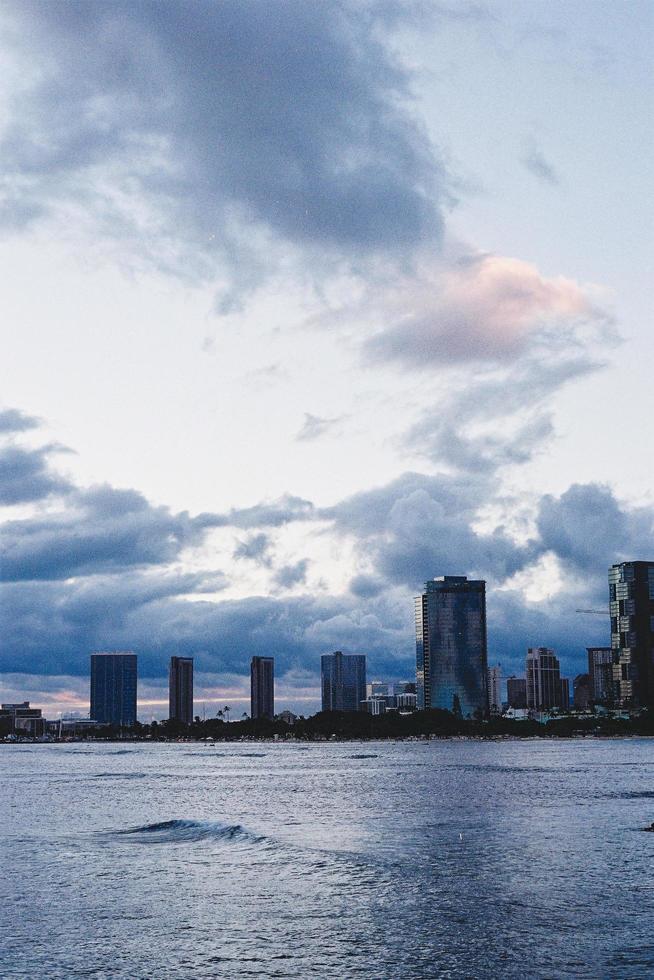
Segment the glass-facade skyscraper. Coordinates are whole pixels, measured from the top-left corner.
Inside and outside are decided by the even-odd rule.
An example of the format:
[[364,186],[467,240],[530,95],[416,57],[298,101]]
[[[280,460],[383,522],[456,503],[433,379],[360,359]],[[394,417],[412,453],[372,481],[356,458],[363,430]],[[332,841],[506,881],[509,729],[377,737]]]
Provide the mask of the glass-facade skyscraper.
[[121,727],[132,727],[137,719],[137,656],[130,652],[114,652],[91,654],[90,715],[93,720]]
[[417,678],[417,703],[419,709],[437,708],[452,711],[463,717],[487,717],[489,712],[487,661],[487,644],[485,586],[484,580],[469,580],[464,576],[444,576],[426,582],[424,593],[415,599]]
[[366,655],[345,655],[340,651],[321,656],[322,711],[356,711],[361,710],[361,702],[366,701]]
[[254,656],[251,661],[251,719],[265,718],[272,720],[274,716],[274,658]]
[[615,700],[619,706],[629,708],[654,706],[654,561],[630,561],[612,565],[608,572],[609,588],[609,609],[611,625],[611,645],[613,657],[613,679]]
[[552,708],[562,708],[567,709],[569,705],[569,683],[567,679],[562,679],[560,675],[560,663],[553,650],[549,648],[528,648],[526,663],[526,699],[528,708],[537,711],[542,711]]
[[187,724],[191,724],[193,720],[193,658],[179,657],[172,656],[170,661],[169,676],[169,719]]

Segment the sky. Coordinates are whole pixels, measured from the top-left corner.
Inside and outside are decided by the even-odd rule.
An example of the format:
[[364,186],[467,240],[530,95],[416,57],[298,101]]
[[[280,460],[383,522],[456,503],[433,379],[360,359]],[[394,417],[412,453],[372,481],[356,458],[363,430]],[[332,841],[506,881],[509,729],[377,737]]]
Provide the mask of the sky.
[[249,708],[249,660],[256,654],[276,657],[276,705],[308,714],[319,708],[319,656],[336,649],[368,655],[368,678],[409,679],[416,672],[412,600],[429,577],[458,573],[487,580],[489,662],[520,675],[527,646],[553,646],[568,676],[584,671],[586,646],[608,642],[608,618],[576,612],[607,607],[606,568],[615,561],[654,558],[652,415],[652,52],[653,4],[584,0],[476,3],[465,0],[335,0],[327,5],[295,0],[136,0],[8,0],[0,13],[0,266],[2,281],[0,449],[0,700],[32,700],[48,714],[88,710],[89,653],[131,649],[139,656],[139,712],[142,720],[167,716],[167,664],[171,654],[195,657],[197,712],[211,716],[227,702],[238,715]]

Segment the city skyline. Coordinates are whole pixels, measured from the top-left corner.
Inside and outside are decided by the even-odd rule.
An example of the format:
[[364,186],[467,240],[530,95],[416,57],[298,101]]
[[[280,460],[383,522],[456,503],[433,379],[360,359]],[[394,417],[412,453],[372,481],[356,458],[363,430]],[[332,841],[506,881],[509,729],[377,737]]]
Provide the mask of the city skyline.
[[654,842],[654,486],[652,297],[654,126],[654,0],[3,0],[0,4],[0,766],[0,841],[8,873],[0,877],[0,977],[231,980],[238,977],[426,979],[654,976],[647,888]]
[[[91,650],[138,648],[143,701],[158,712],[166,702],[166,662],[171,655],[195,658],[196,701],[246,701],[249,659],[275,651],[277,690],[288,704],[307,707],[319,696],[310,666],[324,650],[366,650],[372,670],[404,677],[414,658],[409,602],[427,577],[442,570],[488,582],[489,660],[518,673],[529,644],[555,647],[566,676],[579,674],[584,648],[609,643],[603,621],[575,611],[606,604],[606,567],[654,554],[651,447],[636,426],[625,423],[606,391],[628,391],[633,418],[651,415],[649,287],[643,274],[652,247],[641,205],[649,197],[649,8],[644,4],[463,3],[461,14],[448,4],[304,5],[280,0],[271,19],[264,4],[8,2],[3,6],[3,203],[0,220],[5,338],[0,373],[0,521],[2,525],[0,687],[8,703],[28,697],[57,711],[78,708],[86,698],[86,659]],[[219,53],[232,50],[241,85]]]
[[[347,710],[356,710],[366,699],[388,698],[392,685],[394,695],[409,688],[417,692],[416,708],[441,707],[468,718],[496,715],[501,705],[538,711],[569,707],[571,699],[570,681],[586,683],[589,701],[633,710],[651,703],[650,684],[646,668],[641,682],[636,665],[647,664],[654,646],[654,562],[628,561],[608,568],[611,647],[586,647],[587,673],[566,677],[561,674],[559,658],[551,647],[528,647],[523,678],[513,673],[504,680],[501,664],[489,666],[487,653],[485,581],[468,580],[465,576],[443,575],[426,581],[422,595],[414,599],[416,653],[414,682],[394,678],[366,683],[367,655],[335,653],[320,655],[322,710],[335,710],[334,705],[347,702]],[[123,725],[117,718],[125,716],[123,686],[127,691],[129,717],[137,718],[136,706],[149,703],[137,698],[137,656],[131,651],[91,653],[89,718],[96,703],[101,720]],[[194,657],[172,657],[168,665],[168,712],[158,716],[189,724],[194,718]],[[230,700],[249,702],[251,717],[275,717],[274,657],[251,657],[249,699],[239,696]],[[124,686],[122,664],[130,662],[130,675]],[[228,691],[210,700],[217,704],[230,699]],[[357,695],[345,694],[345,686],[354,684]],[[581,614],[601,614],[601,610],[576,610]],[[110,690],[113,673],[118,677],[115,691]],[[152,720],[156,714],[141,711],[141,717]],[[207,698],[202,698],[202,712],[206,716]],[[624,689],[624,676],[629,680],[627,694]],[[625,671],[624,660],[635,665]]]

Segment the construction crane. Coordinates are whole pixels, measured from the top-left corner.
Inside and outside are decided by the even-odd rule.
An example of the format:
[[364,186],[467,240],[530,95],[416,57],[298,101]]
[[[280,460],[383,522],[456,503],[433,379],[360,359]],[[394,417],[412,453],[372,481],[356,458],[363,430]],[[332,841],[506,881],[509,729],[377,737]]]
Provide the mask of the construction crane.
[[608,615],[608,610],[583,609],[576,609],[575,612],[579,614],[600,615],[604,616]]

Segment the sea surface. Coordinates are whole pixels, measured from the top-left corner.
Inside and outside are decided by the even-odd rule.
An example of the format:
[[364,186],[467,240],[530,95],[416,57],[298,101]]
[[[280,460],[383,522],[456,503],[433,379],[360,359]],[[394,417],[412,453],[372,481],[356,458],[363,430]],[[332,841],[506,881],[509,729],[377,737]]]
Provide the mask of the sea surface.
[[610,740],[449,741],[340,743],[92,744],[0,746],[0,977],[5,978],[320,978],[654,978],[654,833],[642,832],[654,819],[654,739]]

